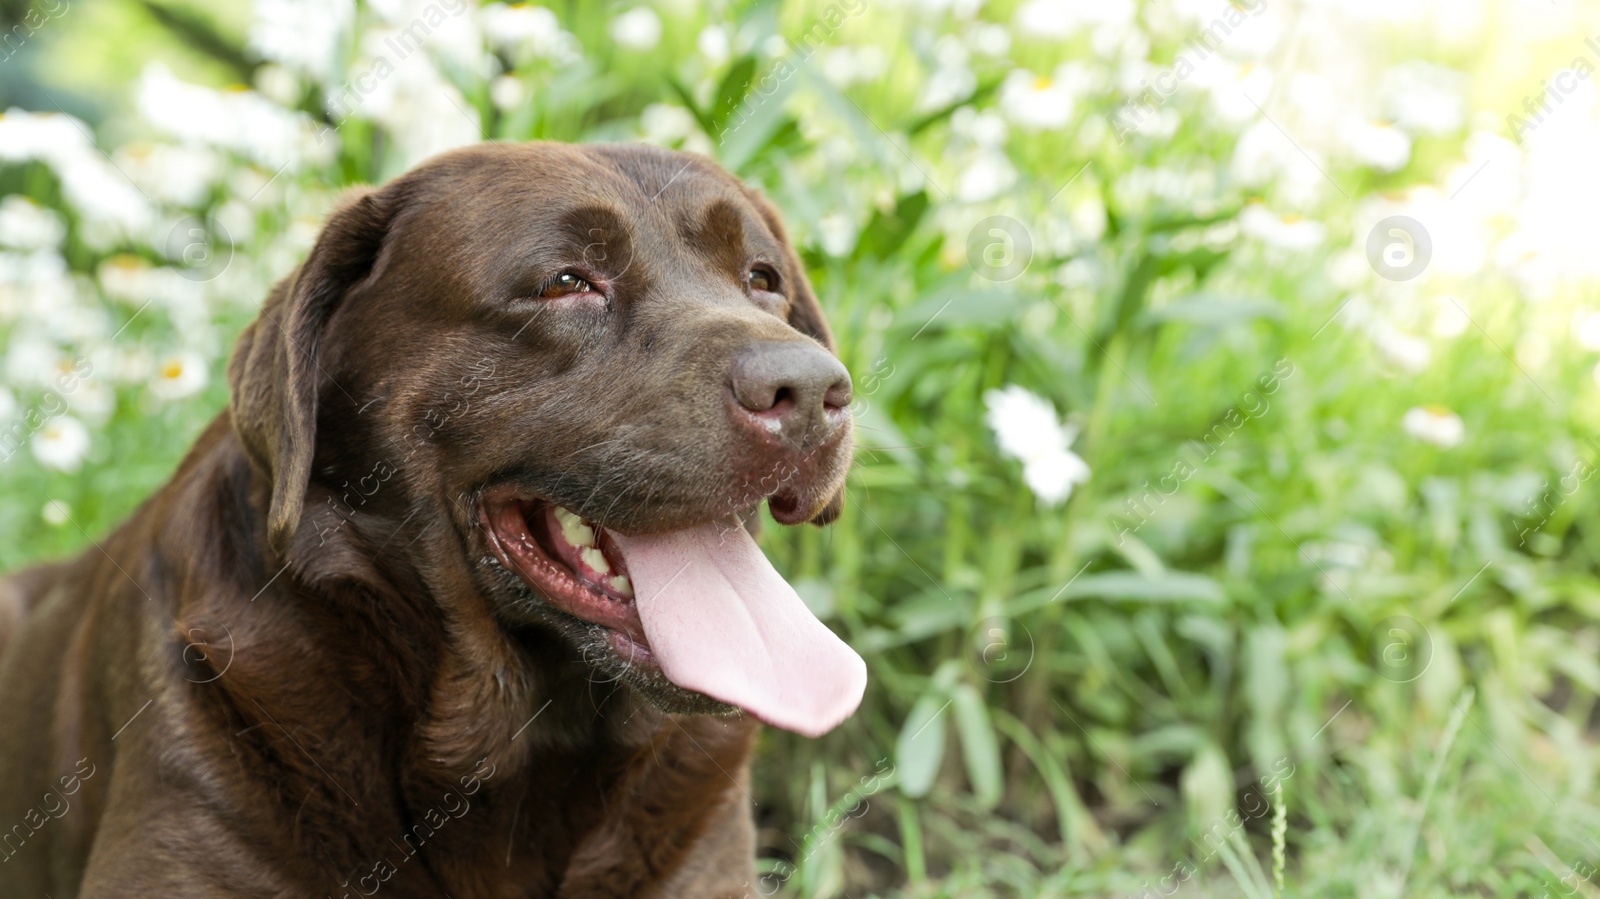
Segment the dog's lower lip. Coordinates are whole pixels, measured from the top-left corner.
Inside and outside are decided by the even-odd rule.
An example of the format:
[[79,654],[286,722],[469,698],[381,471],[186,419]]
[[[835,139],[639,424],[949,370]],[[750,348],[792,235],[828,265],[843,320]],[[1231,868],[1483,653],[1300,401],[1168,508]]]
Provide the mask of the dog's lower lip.
[[[607,643],[625,662],[653,664],[648,642],[630,592],[626,595],[614,586],[601,587],[594,583],[593,568],[583,573],[561,558],[562,550],[549,545],[559,539],[549,531],[555,505],[527,497],[493,497],[483,503],[483,515],[492,546],[501,563],[562,612],[580,620],[607,629]],[[607,551],[604,562],[621,569],[621,560]],[[597,533],[596,548],[606,545],[606,536]]]
[[802,517],[798,514],[800,503],[799,497],[791,490],[781,490],[768,497],[769,510],[777,521],[788,524],[797,523]]
[[623,631],[611,629],[607,631],[607,640],[613,651],[625,662],[631,665],[654,668],[658,667],[651,649],[647,643],[636,640]]

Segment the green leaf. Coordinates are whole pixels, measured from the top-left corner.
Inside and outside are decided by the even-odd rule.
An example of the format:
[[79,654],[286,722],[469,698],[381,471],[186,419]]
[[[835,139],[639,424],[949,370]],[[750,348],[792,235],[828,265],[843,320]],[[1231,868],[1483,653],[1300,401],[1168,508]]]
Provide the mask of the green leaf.
[[1226,595],[1222,585],[1210,577],[1189,572],[1169,571],[1157,576],[1148,576],[1129,571],[1115,571],[1101,574],[1083,575],[1062,593],[1062,599],[1095,598],[1143,602],[1175,602],[1192,601],[1218,603],[1225,601]]
[[[740,106],[732,120],[722,123],[722,130],[713,136],[717,143],[719,161],[734,172],[742,171],[753,158],[786,127],[794,127],[793,120],[785,114],[785,105],[788,97],[796,87],[797,81],[793,75],[778,80],[777,86],[769,93],[754,91],[749,94],[745,103]],[[769,72],[761,81],[777,77],[775,73]]]
[[1037,297],[1002,288],[981,288],[957,284],[928,292],[915,304],[896,315],[894,324],[898,328],[915,332],[932,325],[936,328],[955,325],[972,326],[991,331],[1003,330],[1011,326],[1014,314]]
[[[1129,266],[1121,287],[1113,316],[1101,325],[1097,342],[1101,345],[1109,344],[1113,336],[1123,331],[1137,318],[1148,299],[1151,286],[1158,276],[1160,261],[1146,249]],[[1096,367],[1105,354],[1101,354],[1093,357]]]
[[950,103],[925,115],[907,127],[907,135],[913,137],[929,127],[952,116],[955,111],[965,106],[978,104],[997,91],[1003,79],[994,78],[980,85],[968,96]]
[[1239,214],[1239,209],[1231,206],[1212,210],[1202,215],[1188,213],[1152,218],[1145,224],[1144,229],[1148,234],[1158,234],[1176,231],[1199,226],[1206,226],[1231,220]]
[[1234,803],[1234,784],[1232,770],[1225,753],[1214,744],[1208,743],[1199,750],[1183,771],[1180,778],[1180,788],[1191,814],[1191,823],[1197,834],[1225,834],[1229,828],[1223,815]]
[[716,123],[707,112],[700,107],[689,88],[679,79],[675,77],[668,77],[667,83],[679,100],[692,114],[701,128],[708,136],[715,133]]
[[746,55],[732,65],[716,88],[711,99],[711,108],[708,117],[712,126],[707,132],[715,139],[716,132],[722,128],[731,114],[744,100],[749,90],[756,67],[756,58],[752,55]]
[[901,791],[908,797],[919,798],[927,794],[936,778],[944,754],[945,732],[943,714],[953,701],[949,696],[951,685],[960,672],[959,661],[947,660],[934,675],[928,688],[913,705],[896,742],[896,771]]
[[1173,301],[1161,307],[1148,309],[1144,316],[1145,323],[1180,322],[1206,327],[1226,327],[1259,318],[1283,319],[1285,314],[1281,304],[1269,298],[1226,297],[1209,294],[1194,294]]
[[893,209],[887,212],[881,209],[875,211],[867,226],[862,230],[862,237],[857,247],[856,258],[869,258],[886,259],[892,257],[906,241],[929,207],[929,199],[926,191],[919,191],[900,198]]
[[1072,783],[1064,766],[1026,726],[1003,709],[996,709],[994,717],[996,728],[1020,747],[1038,770],[1045,783],[1055,807],[1058,831],[1063,845],[1104,845],[1105,839]]
[[1158,575],[1147,575],[1132,571],[1116,571],[1080,576],[1064,589],[1050,585],[1022,594],[1011,604],[1010,612],[1014,617],[1052,604],[1091,598],[1119,601],[1158,603],[1198,602],[1207,603],[1223,603],[1228,598],[1221,584],[1211,577],[1194,573],[1169,570]]
[[833,585],[824,580],[816,578],[802,578],[792,581],[792,586],[813,615],[824,621],[831,619],[837,611],[836,595]]
[[985,810],[993,809],[1000,802],[1003,786],[1003,774],[998,739],[983,699],[972,685],[964,683],[955,687],[952,698],[955,721],[962,743],[962,752],[969,778],[980,807]]

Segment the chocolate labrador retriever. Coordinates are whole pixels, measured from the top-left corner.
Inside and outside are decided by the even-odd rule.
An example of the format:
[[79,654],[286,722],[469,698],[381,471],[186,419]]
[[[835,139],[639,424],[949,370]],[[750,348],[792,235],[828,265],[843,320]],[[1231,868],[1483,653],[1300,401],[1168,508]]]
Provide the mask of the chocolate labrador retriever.
[[756,720],[816,736],[854,711],[865,687],[865,664],[812,615],[760,552],[744,524],[763,499],[779,523],[827,522],[838,514],[851,448],[850,383],[802,268],[769,203],[703,158],[640,146],[487,145],[449,153],[340,205],[302,266],[274,288],[228,366],[233,398],[166,483],[129,521],[75,560],[26,570],[0,583],[0,893],[7,897],[491,897],[738,896],[751,892],[754,838],[746,767]]

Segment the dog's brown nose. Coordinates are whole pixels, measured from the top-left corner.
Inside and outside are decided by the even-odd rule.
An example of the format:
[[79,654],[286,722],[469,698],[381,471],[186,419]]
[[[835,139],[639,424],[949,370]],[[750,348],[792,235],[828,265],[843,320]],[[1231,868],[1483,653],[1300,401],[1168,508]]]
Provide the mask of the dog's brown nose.
[[751,346],[735,359],[731,373],[731,388],[740,414],[755,421],[763,430],[780,438],[793,449],[805,450],[820,444],[835,430],[852,398],[852,383],[848,372],[840,361],[821,347],[805,342],[767,342]]

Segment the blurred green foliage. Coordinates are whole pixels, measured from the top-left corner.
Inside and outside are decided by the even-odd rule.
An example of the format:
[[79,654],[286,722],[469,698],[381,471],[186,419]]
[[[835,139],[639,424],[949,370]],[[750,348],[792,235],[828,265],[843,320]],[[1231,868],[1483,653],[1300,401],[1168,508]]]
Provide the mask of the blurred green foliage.
[[[1597,463],[1593,277],[1557,239],[1587,222],[1564,204],[1595,195],[1578,150],[1593,145],[1592,109],[1541,128],[1546,144],[1511,142],[1502,118],[1582,44],[1492,4],[1269,4],[1131,130],[1125,116],[1215,22],[1254,5],[1151,4],[729,3],[632,8],[600,4],[471,9],[465,38],[441,32],[347,115],[327,102],[426,6],[375,2],[340,20],[333,5],[165,6],[153,0],[75,7],[0,74],[6,95],[46,113],[36,94],[58,89],[154,209],[141,229],[68,196],[82,160],[0,146],[0,194],[24,196],[67,226],[54,246],[4,248],[9,420],[42,402],[40,359],[90,357],[112,400],[100,413],[66,400],[91,436],[71,471],[21,450],[0,466],[5,567],[86,548],[160,483],[225,397],[226,350],[271,282],[295,264],[340,185],[392,177],[444,139],[651,140],[712,155],[773,197],[790,221],[857,385],[858,458],[843,519],[827,530],[767,528],[766,548],[814,607],[870,661],[872,684],[860,714],[822,741],[767,731],[756,775],[765,883],[797,895],[1033,896],[1273,895],[1269,802],[1287,804],[1287,896],[1539,895],[1599,853],[1592,716],[1600,691],[1596,503],[1579,472]],[[1057,505],[996,442],[992,392],[1019,384],[1058,409],[1092,475]],[[154,58],[228,103],[234,80],[290,115],[285,161],[157,121],[183,97],[150,86]],[[1375,221],[1394,213],[1422,222],[1434,259],[1416,281],[1387,281],[1366,250]],[[161,236],[185,213],[211,217],[208,252],[230,255],[221,274],[182,279],[192,262]],[[168,144],[209,159],[190,198],[157,196]],[[297,53],[261,37],[264,20],[315,16]],[[162,382],[169,363],[210,372],[192,387]],[[326,26],[331,68],[319,74],[314,49]],[[228,46],[196,50],[198,26]]]

